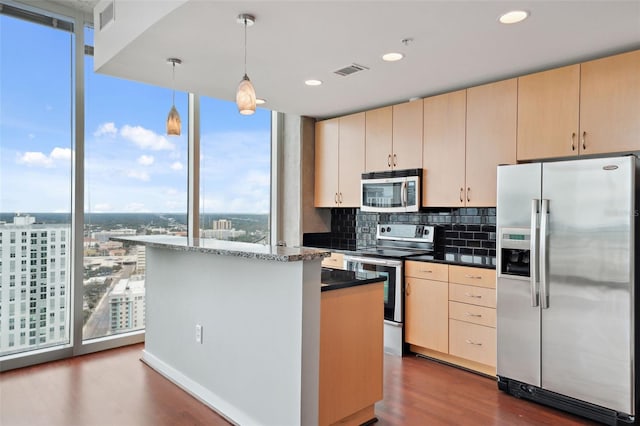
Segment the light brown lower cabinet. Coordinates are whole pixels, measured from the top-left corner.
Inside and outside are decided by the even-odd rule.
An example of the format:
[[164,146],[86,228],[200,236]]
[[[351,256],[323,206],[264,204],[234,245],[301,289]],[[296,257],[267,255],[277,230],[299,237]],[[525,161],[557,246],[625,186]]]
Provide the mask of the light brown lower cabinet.
[[[496,374],[496,296],[495,287],[496,277],[495,270],[454,265],[407,261],[405,271],[406,290],[405,297],[405,340],[410,346],[411,351],[439,360],[492,376]],[[424,279],[426,277],[437,277],[440,281]]]
[[338,424],[342,426],[359,425],[375,419],[374,404],[383,399],[383,314],[384,288],[382,282],[322,292],[321,298],[320,335],[319,396],[319,426]]

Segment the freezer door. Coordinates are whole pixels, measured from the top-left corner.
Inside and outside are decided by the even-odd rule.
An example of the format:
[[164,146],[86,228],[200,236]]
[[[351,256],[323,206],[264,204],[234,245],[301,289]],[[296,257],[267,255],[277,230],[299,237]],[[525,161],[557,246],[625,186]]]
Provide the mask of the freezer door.
[[[541,245],[546,243],[546,259],[541,259],[541,276],[547,280],[546,289],[541,278],[541,294],[546,290],[548,307],[542,302],[542,346],[541,356],[542,388],[621,412],[634,415],[633,364],[633,262],[635,157],[623,157],[550,163],[543,165],[543,198],[548,206],[547,223],[541,225]],[[546,225],[546,238],[543,234]]]
[[[533,305],[530,278],[513,276],[502,273],[502,234],[505,229],[520,228],[531,228],[532,224],[532,200],[539,200],[541,196],[541,163],[498,167],[497,208],[497,273],[497,375],[530,384],[540,386],[540,308]],[[537,228],[536,219],[532,225]]]

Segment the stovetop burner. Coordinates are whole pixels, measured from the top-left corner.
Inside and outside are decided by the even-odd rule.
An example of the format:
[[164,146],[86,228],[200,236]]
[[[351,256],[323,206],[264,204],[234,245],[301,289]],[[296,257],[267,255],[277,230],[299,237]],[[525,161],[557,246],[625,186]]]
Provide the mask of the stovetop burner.
[[412,256],[428,254],[434,252],[435,242],[435,227],[427,225],[395,224],[377,224],[377,246],[358,250],[361,255],[382,257],[397,258],[401,259]]

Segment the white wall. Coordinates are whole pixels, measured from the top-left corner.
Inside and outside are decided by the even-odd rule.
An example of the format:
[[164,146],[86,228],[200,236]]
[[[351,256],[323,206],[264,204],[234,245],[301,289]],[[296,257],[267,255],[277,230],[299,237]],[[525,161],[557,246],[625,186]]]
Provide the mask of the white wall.
[[[147,248],[147,322],[144,361],[238,424],[282,426],[317,423],[318,407],[319,328],[320,306],[320,260],[305,262],[276,262],[154,248]],[[195,343],[195,324],[203,326],[203,344]]]

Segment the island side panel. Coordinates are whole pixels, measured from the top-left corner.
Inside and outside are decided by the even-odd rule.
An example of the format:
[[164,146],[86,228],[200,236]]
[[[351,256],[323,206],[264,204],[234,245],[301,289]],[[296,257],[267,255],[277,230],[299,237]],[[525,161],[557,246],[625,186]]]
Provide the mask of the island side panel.
[[[248,425],[257,424],[308,424],[301,419],[317,417],[320,290],[320,261],[278,262],[147,247],[147,295],[146,342],[143,359],[150,365],[216,410],[238,424]],[[203,343],[196,343],[196,324],[202,325]]]

